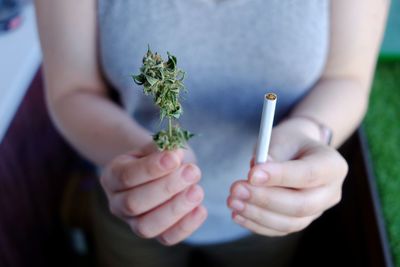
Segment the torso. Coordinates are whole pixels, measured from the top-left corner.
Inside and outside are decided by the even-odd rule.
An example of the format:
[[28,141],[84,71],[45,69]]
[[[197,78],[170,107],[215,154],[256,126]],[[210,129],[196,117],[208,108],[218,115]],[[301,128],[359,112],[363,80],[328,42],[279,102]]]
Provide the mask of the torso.
[[198,157],[203,174],[202,184],[206,192],[205,204],[209,210],[209,219],[188,241],[196,243],[218,242],[246,235],[247,231],[232,223],[225,202],[231,183],[246,174],[250,157],[257,136],[263,96],[268,90],[278,93],[277,118],[281,118],[318,80],[324,67],[328,46],[329,1],[324,0],[294,1],[270,0],[141,0],[133,1],[99,0],[99,34],[101,63],[106,77],[121,94],[125,108],[145,127],[154,131],[158,130],[158,114],[149,97],[145,97],[139,87],[133,83],[130,74],[138,73],[142,58],[149,43],[152,50],[158,52],[165,58],[167,50],[178,57],[178,67],[186,71],[185,83],[188,93],[183,101],[184,114],[181,121],[182,127],[201,135],[190,143]]

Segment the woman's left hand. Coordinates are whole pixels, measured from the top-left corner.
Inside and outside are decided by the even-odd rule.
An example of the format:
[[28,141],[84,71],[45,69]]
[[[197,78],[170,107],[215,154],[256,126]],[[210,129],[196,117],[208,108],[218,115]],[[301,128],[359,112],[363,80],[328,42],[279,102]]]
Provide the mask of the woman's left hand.
[[232,210],[232,217],[235,222],[258,234],[269,236],[281,236],[302,230],[329,208],[337,204],[341,199],[342,185],[348,170],[347,164],[343,157],[334,149],[316,140],[314,128],[313,139],[310,128],[302,127],[308,123],[301,119],[294,119],[283,122],[273,129],[270,149],[270,155],[272,159],[263,164],[254,165],[254,156],[253,158],[247,180],[236,181],[231,187],[227,203]]

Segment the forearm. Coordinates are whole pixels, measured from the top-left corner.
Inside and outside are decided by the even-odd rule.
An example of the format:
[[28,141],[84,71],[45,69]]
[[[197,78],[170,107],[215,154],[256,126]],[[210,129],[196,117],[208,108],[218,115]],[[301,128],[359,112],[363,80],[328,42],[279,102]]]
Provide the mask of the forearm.
[[320,80],[310,92],[293,110],[289,117],[304,116],[311,117],[331,128],[333,132],[332,146],[336,147],[340,146],[358,126],[364,117],[368,103],[368,95],[369,91],[366,84],[363,84],[354,79],[340,78],[328,78]]
[[[325,67],[320,80],[307,96],[292,111],[292,116],[303,115],[310,117],[331,128],[333,132],[332,146],[339,147],[359,125],[367,109],[369,93],[374,73],[377,58],[384,31],[390,1],[357,0],[353,1],[336,0],[330,2],[330,24],[329,47]],[[313,124],[309,122],[305,124]]]
[[133,120],[126,112],[112,102],[105,96],[88,92],[77,90],[55,100],[47,100],[52,119],[57,127],[70,144],[84,156],[98,166],[102,166],[118,155],[133,149],[138,148],[151,141],[151,137],[150,133]]

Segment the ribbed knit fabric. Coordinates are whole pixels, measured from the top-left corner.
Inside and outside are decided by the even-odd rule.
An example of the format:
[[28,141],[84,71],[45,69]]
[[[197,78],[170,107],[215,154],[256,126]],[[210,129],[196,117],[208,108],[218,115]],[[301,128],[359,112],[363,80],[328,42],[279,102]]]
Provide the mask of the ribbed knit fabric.
[[148,44],[165,58],[167,50],[178,57],[178,64],[187,74],[184,82],[188,90],[183,101],[184,113],[181,118],[182,127],[198,134],[190,143],[198,158],[198,164],[202,171],[201,184],[205,191],[204,204],[208,210],[208,219],[186,242],[200,244],[224,242],[248,235],[249,231],[232,222],[226,202],[231,184],[236,180],[246,178],[253,149],[256,142],[264,95],[268,90],[278,93],[276,121],[283,117],[297,101],[301,99],[320,77],[326,59],[329,34],[329,1],[325,0],[182,0],[99,0],[98,11],[100,54],[102,67],[109,82],[120,92],[124,106],[134,119],[153,132],[158,131],[158,111],[153,105],[151,98],[143,95],[141,88],[134,84],[129,74],[138,74]]

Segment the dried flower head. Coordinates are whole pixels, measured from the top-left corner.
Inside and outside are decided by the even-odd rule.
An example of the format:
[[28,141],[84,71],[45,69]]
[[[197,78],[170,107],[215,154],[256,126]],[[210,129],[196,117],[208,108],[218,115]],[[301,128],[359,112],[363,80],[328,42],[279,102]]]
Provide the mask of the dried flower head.
[[138,75],[132,75],[134,82],[139,85],[143,85],[143,91],[145,95],[151,95],[155,104],[159,107],[160,113],[160,123],[166,118],[168,119],[168,131],[162,130],[154,135],[153,134],[153,139],[160,150],[172,150],[178,148],[183,148],[189,139],[195,135],[180,128],[179,125],[173,125],[173,120],[178,120],[183,111],[179,101],[181,91],[187,92],[183,83],[185,72],[177,68],[177,58],[168,52],[167,51],[168,60],[164,61],[160,55],[151,51],[149,46],[147,52],[143,58],[143,64]]

